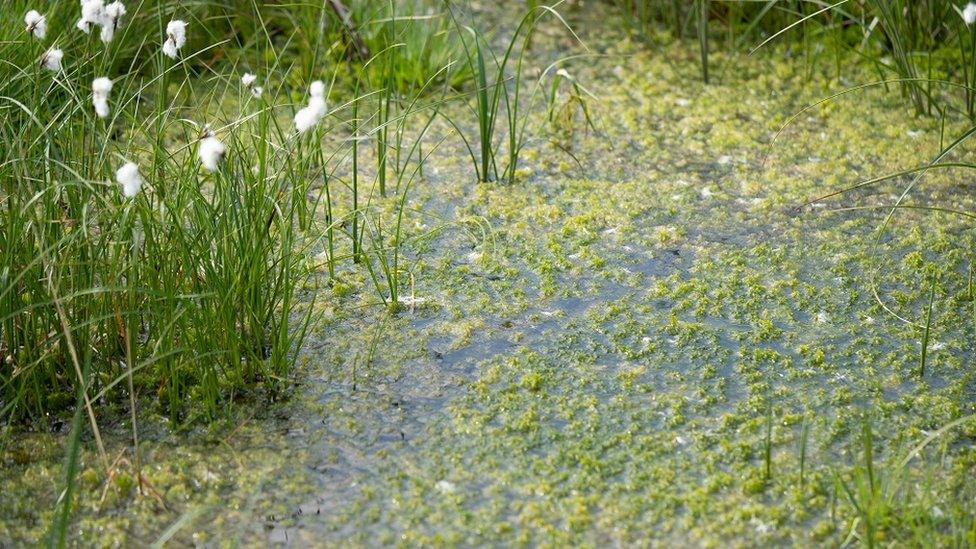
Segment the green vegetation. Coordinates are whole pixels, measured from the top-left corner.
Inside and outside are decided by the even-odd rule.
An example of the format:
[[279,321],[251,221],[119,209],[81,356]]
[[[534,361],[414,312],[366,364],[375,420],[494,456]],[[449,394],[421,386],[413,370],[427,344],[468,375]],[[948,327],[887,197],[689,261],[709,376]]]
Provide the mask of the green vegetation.
[[[760,2],[725,1],[487,4],[438,1],[210,2],[127,2],[125,13],[78,30],[79,3],[14,0],[0,24],[0,357],[0,545],[299,544],[394,545],[759,545],[968,546],[976,544],[976,408],[972,345],[976,336],[971,180],[976,31],[952,5],[934,1]],[[44,13],[47,33],[22,18],[32,8]]]
[[843,78],[843,58],[852,52],[874,67],[881,80],[891,80],[884,85],[898,85],[919,114],[936,115],[942,112],[963,110],[974,120],[974,86],[976,71],[976,30],[964,18],[964,6],[941,0],[844,0],[833,2],[812,2],[800,0],[763,1],[736,0],[681,2],[647,2],[639,0],[614,0],[614,4],[626,13],[631,28],[642,40],[659,43],[674,38],[697,37],[702,77],[707,84],[710,75],[709,49],[719,46],[730,52],[756,52],[770,43],[786,42],[812,71],[819,65],[834,65],[836,78]]

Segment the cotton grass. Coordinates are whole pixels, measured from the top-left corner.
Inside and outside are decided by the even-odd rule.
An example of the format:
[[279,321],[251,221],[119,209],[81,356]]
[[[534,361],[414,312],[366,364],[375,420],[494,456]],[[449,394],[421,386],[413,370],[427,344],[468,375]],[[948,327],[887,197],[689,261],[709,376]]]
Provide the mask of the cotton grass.
[[962,11],[962,17],[966,25],[972,26],[976,21],[976,3],[968,3]]
[[92,25],[100,25],[105,16],[105,8],[103,0],[82,0],[81,7],[81,16],[76,24],[76,28],[87,34],[90,33]]
[[132,162],[127,162],[116,171],[116,180],[122,188],[123,195],[127,198],[133,198],[138,194],[144,183],[143,179],[136,164]]
[[26,27],[26,31],[33,34],[38,39],[44,39],[47,32],[47,24],[46,17],[35,10],[30,10],[25,16],[24,20]]
[[123,3],[119,1],[115,1],[104,8],[102,19],[99,23],[101,27],[100,39],[105,43],[109,43],[113,40],[115,33],[119,26],[121,18],[126,15],[127,11]]
[[51,48],[42,55],[41,60],[41,64],[44,68],[53,72],[60,72],[62,69],[62,61],[64,54],[62,50],[58,48]]
[[255,85],[257,79],[257,75],[250,73],[246,73],[241,77],[241,82],[245,89],[248,89],[251,93],[253,97],[258,98],[263,94],[263,87]]
[[314,81],[310,87],[310,97],[309,104],[297,112],[294,118],[294,123],[299,134],[303,134],[318,124],[324,117],[327,112],[327,107],[324,95],[326,90],[322,81]]
[[94,80],[92,84],[92,101],[97,115],[101,118],[106,118],[110,111],[108,103],[109,97],[114,83],[108,77],[99,77]]
[[180,51],[185,44],[186,40],[186,30],[187,24],[181,20],[172,20],[167,24],[166,35],[167,36],[162,49],[164,54],[172,59],[176,59],[179,55]]
[[210,172],[214,172],[218,170],[220,164],[226,153],[226,147],[214,134],[208,125],[204,130],[203,136],[200,141],[198,151],[198,156],[201,163],[206,170]]
[[[0,395],[0,428],[8,418],[30,419],[41,411],[68,417],[74,403],[93,409],[84,399],[102,391],[96,404],[116,402],[121,390],[120,381],[128,378],[131,412],[148,399],[179,423],[217,417],[239,387],[263,385],[274,394],[286,388],[313,311],[298,293],[313,272],[305,267],[305,252],[324,238],[313,183],[332,170],[333,155],[278,128],[279,116],[293,114],[292,107],[263,92],[270,81],[288,83],[288,70],[271,63],[240,76],[241,88],[210,85],[197,69],[204,61],[175,67],[167,60],[187,58],[187,23],[176,19],[183,8],[203,22],[227,6],[221,3],[139,2],[103,0],[30,0],[40,11],[15,1],[8,11],[1,45],[11,77],[0,80],[5,114],[0,161],[8,173],[0,192],[6,203],[0,249],[0,307],[5,317],[0,333]],[[261,108],[224,121],[230,110],[217,108],[248,94],[261,99]],[[325,86],[319,81],[309,92],[310,125],[325,116]],[[185,137],[192,118],[227,122],[211,129]],[[215,56],[207,61],[214,74],[235,74],[227,57]],[[200,36],[230,53],[217,25]],[[330,239],[343,233],[329,227],[329,270],[338,256]],[[65,491],[63,509],[67,518],[78,502]],[[88,436],[85,425],[75,423],[71,437]],[[132,466],[138,469],[138,441]],[[52,524],[60,540],[65,529]]]

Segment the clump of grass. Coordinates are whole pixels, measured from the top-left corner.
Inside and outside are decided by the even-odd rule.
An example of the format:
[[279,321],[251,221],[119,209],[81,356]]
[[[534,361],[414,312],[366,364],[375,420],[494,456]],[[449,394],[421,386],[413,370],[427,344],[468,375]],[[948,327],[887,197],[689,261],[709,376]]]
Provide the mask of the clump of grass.
[[710,0],[647,2],[639,0],[611,0],[619,9],[626,23],[643,42],[653,44],[663,31],[671,38],[684,39],[693,37],[697,42],[701,78],[707,85],[713,76],[709,60],[710,40],[722,26],[728,36],[727,43],[730,51],[737,51],[794,22],[797,15],[801,16],[807,12],[809,3],[798,0],[783,0],[775,2],[746,2],[740,1],[714,2]]
[[[367,90],[350,101],[352,140],[334,138],[327,100],[334,90],[320,83],[308,101],[313,115],[298,131],[284,121],[299,108],[288,101],[304,88],[294,77],[316,67],[282,63],[283,55],[307,29],[295,29],[292,37],[272,39],[286,16],[313,14],[239,1],[204,23],[202,6],[182,10],[168,4],[131,6],[108,44],[74,30],[77,7],[53,9],[43,17],[49,28],[43,41],[28,29],[4,25],[0,50],[17,70],[0,84],[1,108],[9,122],[0,131],[3,148],[0,179],[6,221],[0,233],[0,347],[5,367],[0,373],[0,411],[7,420],[26,420],[69,408],[79,393],[88,401],[112,398],[125,385],[133,414],[137,395],[177,420],[214,417],[229,399],[260,385],[276,396],[289,377],[309,325],[311,309],[296,296],[312,277],[304,253],[324,239],[329,279],[335,280],[339,261],[379,258],[383,277],[373,277],[384,300],[398,302],[402,226],[408,191],[426,159],[420,144],[438,109],[422,105],[420,99],[441,82],[446,94],[465,73],[449,57],[455,43],[443,13],[418,15],[422,1],[407,9],[393,3],[353,2],[350,14],[367,47],[383,53],[360,65],[349,64]],[[375,136],[380,197],[392,190],[399,205],[390,249],[381,222],[373,220],[372,250],[363,249],[372,192],[364,183],[359,139]],[[254,33],[253,38],[233,40],[254,53],[225,61],[222,27]],[[351,206],[338,208],[335,171],[351,156]],[[90,374],[64,375],[70,348],[77,349]],[[343,256],[336,232],[350,220],[352,253]],[[426,111],[420,134],[410,143],[408,120]],[[372,97],[379,97],[377,118],[359,116]],[[203,72],[213,84],[208,92],[193,85]],[[322,8],[300,24],[325,21]],[[318,210],[324,210],[325,231],[316,231]],[[335,52],[319,52],[311,61],[319,64]],[[333,85],[343,72],[338,64],[331,66]],[[110,181],[123,164],[126,171],[119,184]],[[431,62],[449,61],[427,73]],[[238,70],[237,62],[257,72]]]
[[931,114],[936,101],[928,80],[920,82],[920,78],[931,79],[933,69],[931,52],[941,47],[947,38],[948,29],[954,28],[960,30],[961,19],[957,17],[949,3],[939,1],[871,0],[867,5],[872,15],[879,21],[886,40],[886,50],[891,54],[893,70],[906,81],[901,85],[918,114]]
[[[462,138],[470,155],[477,179],[483,183],[500,179],[514,184],[520,155],[525,142],[525,130],[527,119],[522,95],[524,58],[537,25],[543,16],[549,15],[561,23],[578,42],[583,43],[562,16],[551,6],[535,6],[522,17],[507,43],[501,56],[495,53],[490,39],[479,28],[463,25],[456,8],[449,0],[446,5],[453,20],[465,52],[465,61],[473,75],[475,84],[473,109],[478,126],[477,140],[468,139],[460,126],[453,120],[448,119]],[[496,140],[499,119],[504,107],[507,163],[499,170],[498,160],[502,146]],[[541,86],[535,85],[528,105],[532,104]]]
[[451,29],[451,22],[446,13],[438,9],[438,0],[351,0],[277,4],[244,0],[232,0],[237,6],[231,21],[234,28],[245,31],[254,25],[248,16],[252,4],[261,12],[268,25],[275,29],[294,33],[294,37],[282,52],[286,57],[297,59],[296,64],[303,79],[310,80],[322,63],[335,64],[349,63],[352,70],[341,76],[349,87],[354,86],[364,65],[377,63],[388,49],[395,48],[400,52],[392,73],[394,88],[403,92],[423,86],[431,75],[438,73],[439,82],[452,87],[459,86],[471,77],[465,64],[453,62],[462,57],[463,51]]
[[970,117],[976,116],[976,95],[972,91],[976,86],[976,30],[973,19],[975,12],[942,0],[872,0],[861,2],[842,0],[821,3],[792,0],[774,2],[708,1],[647,3],[628,0],[614,0],[624,19],[645,42],[651,43],[666,28],[672,36],[680,39],[694,35],[700,52],[700,70],[703,81],[709,82],[713,74],[709,61],[710,43],[725,30],[727,49],[733,53],[747,48],[752,53],[773,40],[788,40],[789,50],[799,50],[808,65],[808,73],[819,60],[830,61],[830,56],[823,56],[823,46],[828,45],[834,50],[835,69],[838,79],[842,74],[840,56],[845,50],[872,61],[883,81],[895,75],[905,98],[918,114],[934,116],[956,107],[955,101],[936,85],[940,79],[956,83],[964,96],[961,106]]
[[[364,217],[363,232],[367,231],[371,243],[370,254],[364,255],[365,265],[375,288],[384,301],[391,309],[396,310],[400,302],[401,271],[400,260],[405,237],[403,233],[403,222],[410,190],[414,183],[423,176],[423,167],[427,160],[437,149],[437,144],[424,153],[422,143],[435,119],[440,115],[440,107],[444,102],[448,87],[444,87],[443,95],[428,105],[421,102],[434,84],[449,67],[446,66],[429,78],[423,86],[413,91],[413,98],[406,99],[392,92],[391,81],[387,78],[387,86],[378,92],[379,102],[376,113],[377,126],[372,130],[376,137],[376,179],[381,197],[387,197],[387,182],[392,183],[395,204],[393,225],[388,235],[384,233],[384,219],[382,210],[368,219]],[[417,133],[411,136],[409,121],[419,117],[426,118]],[[391,50],[388,63],[395,63],[398,53]],[[387,175],[392,175],[393,179],[388,181]]]
[[891,453],[887,459],[880,459],[874,441],[873,427],[870,419],[863,419],[859,438],[860,460],[847,472],[836,471],[834,477],[837,492],[841,493],[854,512],[845,544],[855,540],[868,547],[875,547],[892,543],[904,543],[911,546],[951,543],[967,544],[966,539],[975,523],[965,501],[954,497],[952,501],[936,504],[941,498],[934,492],[931,478],[919,479],[909,466],[934,442],[948,437],[949,433],[964,425],[971,424],[975,417],[971,415],[959,418],[928,434],[921,442],[899,457],[897,453]]
[[[163,54],[162,44],[173,37],[151,31],[138,39],[129,29],[165,29],[170,14],[133,5],[110,44],[93,43],[69,24],[77,14],[59,10],[47,15],[51,25],[47,43],[36,44],[19,31],[4,39],[0,49],[23,68],[0,83],[1,108],[9,121],[0,132],[3,154],[0,184],[6,220],[0,233],[0,349],[6,366],[0,373],[0,406],[7,419],[25,420],[70,407],[76,393],[91,401],[107,398],[123,382],[134,414],[136,394],[151,396],[172,418],[213,417],[232,394],[259,382],[274,394],[289,376],[308,325],[307,313],[300,313],[296,293],[309,277],[301,252],[312,240],[307,230],[309,178],[319,167],[290,131],[280,125],[280,95],[257,97],[236,87],[239,77],[214,75],[228,83],[203,94],[192,89],[187,71],[209,48],[179,51],[176,61]],[[61,71],[41,70],[33,55],[48,50],[54,42],[62,46]],[[73,351],[91,371],[89,375],[64,375]],[[114,54],[132,51],[132,65],[119,71]],[[108,75],[113,87],[92,89],[93,75]],[[210,121],[214,133],[202,135],[203,121]],[[189,24],[188,44],[196,43],[193,24]],[[279,69],[269,64],[266,75]]]

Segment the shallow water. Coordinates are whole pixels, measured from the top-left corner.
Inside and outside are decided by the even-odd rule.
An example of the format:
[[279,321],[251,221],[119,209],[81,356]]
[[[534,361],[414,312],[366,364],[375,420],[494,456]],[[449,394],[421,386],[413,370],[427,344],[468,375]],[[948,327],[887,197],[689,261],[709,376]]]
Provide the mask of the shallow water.
[[[461,144],[448,141],[433,157],[411,199],[417,236],[407,247],[415,305],[393,315],[375,305],[363,273],[345,273],[351,294],[319,297],[325,316],[304,353],[304,369],[292,400],[244,412],[206,432],[175,433],[163,421],[147,419],[141,455],[158,498],[134,496],[132,479],[104,481],[88,453],[74,533],[81,544],[141,543],[158,539],[171,525],[175,544],[274,543],[431,544],[625,544],[674,545],[838,544],[846,538],[854,515],[833,479],[856,465],[862,417],[871,419],[881,460],[897,458],[932,431],[975,410],[976,384],[972,367],[973,307],[966,290],[975,241],[970,225],[947,215],[904,210],[879,244],[874,237],[885,210],[830,212],[840,206],[888,204],[905,182],[896,181],[810,208],[796,209],[805,200],[866,178],[926,161],[939,149],[937,121],[912,118],[895,93],[870,92],[811,111],[770,147],[771,136],[789,115],[843,83],[817,75],[811,84],[798,62],[766,56],[735,58],[717,55],[716,63],[729,67],[714,86],[695,81],[694,51],[681,45],[649,49],[627,41],[587,37],[603,55],[569,68],[602,98],[594,107],[599,131],[576,131],[571,138],[577,163],[549,143],[545,126],[529,146],[517,185],[475,184]],[[0,541],[16,544],[42,536],[59,485],[61,433],[17,435],[4,455]],[[950,432],[911,467],[920,509],[939,508],[944,524],[970,516],[976,490],[972,426]],[[932,174],[913,201],[972,209],[966,173]],[[891,314],[919,323],[929,293],[919,274],[927,268],[940,276],[926,377],[917,378],[921,331]],[[804,481],[798,481],[801,426],[810,429]],[[113,448],[125,449],[127,428],[109,425]],[[771,420],[771,477],[765,478],[763,450]]]

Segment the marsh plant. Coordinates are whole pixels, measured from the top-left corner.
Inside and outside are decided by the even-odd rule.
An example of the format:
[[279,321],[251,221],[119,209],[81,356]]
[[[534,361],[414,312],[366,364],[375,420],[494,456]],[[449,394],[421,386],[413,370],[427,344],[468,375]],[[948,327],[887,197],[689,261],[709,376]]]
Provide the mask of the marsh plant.
[[[107,52],[85,53],[97,47],[76,35],[101,26],[101,42],[108,44],[124,30],[123,5],[85,2],[75,29],[66,26],[47,36],[63,45],[53,62],[50,48],[41,62],[29,63],[0,84],[5,101],[3,184],[5,222],[3,226],[0,346],[6,366],[0,377],[4,416],[37,417],[61,407],[77,393],[101,401],[124,378],[137,380],[129,390],[155,394],[174,418],[187,411],[185,400],[191,398],[212,416],[226,391],[259,380],[271,389],[287,378],[304,332],[289,325],[304,276],[297,252],[303,246],[294,219],[304,205],[311,160],[294,153],[296,140],[275,122],[273,106],[254,101],[245,106],[240,118],[224,123],[217,121],[227,113],[193,111],[212,125],[176,114],[195,104],[227,102],[228,91],[200,95],[161,87],[186,68],[180,57],[188,25],[178,20],[168,21],[165,35],[146,41],[127,73],[114,73]],[[7,40],[2,48],[14,59],[25,43]],[[165,109],[152,111],[153,95]],[[80,361],[74,373],[62,366]],[[151,16],[135,11],[127,17]]]
[[[34,422],[72,410],[64,497],[50,542],[63,545],[83,431],[93,436],[104,468],[112,469],[100,436],[100,419],[118,403],[128,409],[140,492],[138,407],[159,411],[178,423],[217,418],[239,397],[262,394],[273,400],[286,393],[314,312],[319,266],[308,260],[313,249],[325,247],[325,283],[335,282],[342,259],[363,262],[384,302],[397,303],[406,196],[424,164],[421,141],[439,111],[419,106],[425,88],[441,83],[449,90],[457,72],[449,62],[417,83],[417,74],[398,72],[400,64],[415,72],[442,52],[417,49],[417,39],[440,40],[409,30],[412,43],[381,48],[396,55],[395,61],[376,61],[380,77],[338,55],[315,57],[310,67],[282,63],[293,39],[271,40],[269,28],[282,13],[244,1],[261,31],[241,49],[228,49],[217,25],[202,21],[202,6],[88,1],[42,12],[17,1],[12,10],[26,15],[14,24],[5,20],[0,51],[9,70],[0,85],[3,220],[0,237],[0,422]],[[376,135],[380,196],[387,194],[387,155],[392,151],[391,181],[397,204],[393,224],[369,212],[373,187],[360,187],[359,138]],[[328,99],[347,62],[368,84],[371,76],[381,91],[355,91],[331,111]],[[378,125],[358,109],[381,97]],[[418,134],[409,129],[418,112],[426,114]],[[362,249],[367,222],[373,249]],[[227,9],[223,23],[236,21],[240,13]],[[352,205],[338,203],[348,191]],[[348,241],[340,238],[351,220]]]
[[[83,450],[91,447],[96,467],[110,479],[124,459],[131,465],[139,494],[153,493],[141,473],[139,426],[146,414],[160,414],[176,429],[217,420],[239,402],[264,404],[288,396],[319,303],[356,287],[364,304],[382,308],[371,347],[421,300],[413,295],[412,242],[410,216],[421,210],[410,193],[425,180],[425,165],[452,138],[473,169],[466,183],[519,183],[519,166],[536,121],[549,130],[549,143],[573,157],[579,131],[598,130],[591,108],[601,101],[568,65],[573,55],[530,67],[543,22],[585,54],[586,48],[562,13],[564,2],[545,5],[532,1],[512,25],[493,26],[464,4],[449,1],[177,2],[11,0],[0,18],[0,200],[0,425],[68,429],[65,466],[49,543],[65,546]],[[920,116],[974,115],[976,70],[976,5],[958,6],[936,1],[874,0],[833,2],[649,1],[613,1],[641,40],[652,46],[663,38],[687,40],[704,84],[721,82],[718,49],[747,53],[782,39],[812,65],[821,57],[822,36],[868,60],[880,78],[869,86],[895,89]],[[920,476],[912,470],[945,431],[972,424],[972,415],[932,432],[909,453],[878,447],[871,422],[852,438],[854,462],[824,483],[824,456],[815,436],[829,430],[804,414],[796,443],[795,476],[779,445],[791,432],[770,394],[765,417],[756,416],[753,446],[737,449],[758,473],[751,489],[765,494],[797,477],[800,495],[823,497],[831,487],[849,541],[878,546],[892,530],[907,540],[948,527],[913,492]],[[950,157],[976,133],[971,127],[921,167],[857,183],[823,198],[901,177],[909,181],[879,228],[879,242],[891,217],[929,170],[975,167]],[[931,356],[945,277],[922,271],[928,298],[912,327],[919,329],[918,383],[933,377]],[[124,424],[132,452],[111,460],[100,429]],[[502,210],[468,215],[478,239],[495,247],[492,224]],[[972,522],[950,526],[959,547],[971,542]],[[541,398],[542,377],[537,373],[514,385]],[[618,229],[594,225],[593,234],[609,235]],[[961,499],[949,516],[966,516]],[[840,420],[829,436],[845,436]],[[652,200],[635,218],[658,208]],[[971,272],[967,299],[975,304]],[[499,435],[523,437],[521,427]]]
[[[48,9],[18,0],[6,11],[20,19],[5,21],[0,49],[10,70],[0,84],[3,156],[0,177],[4,214],[0,244],[0,411],[4,420],[26,420],[71,407],[77,396],[87,403],[113,401],[124,387],[179,420],[213,416],[236,394],[262,384],[274,396],[287,383],[309,324],[314,294],[298,295],[313,281],[309,251],[323,248],[328,284],[340,277],[340,262],[363,263],[383,301],[397,303],[404,212],[410,187],[423,174],[424,138],[444,102],[470,74],[456,54],[464,50],[446,13],[431,12],[425,2],[328,2],[316,8],[265,6],[246,0],[223,7],[86,0],[77,5],[54,4]],[[374,143],[375,172],[359,165],[367,141]],[[393,217],[378,204],[388,196],[394,201]],[[303,43],[315,45],[304,54],[294,55]]]
[[[716,72],[709,62],[709,49],[724,48],[728,53],[754,52],[773,41],[786,41],[790,51],[800,52],[810,70],[820,62],[834,63],[838,80],[842,75],[837,55],[846,50],[871,61],[882,80],[898,80],[889,84],[901,90],[906,100],[918,114],[937,115],[946,110],[962,108],[970,118],[974,117],[976,70],[976,4],[947,2],[942,0],[842,0],[834,2],[811,2],[788,0],[777,2],[755,2],[739,0],[697,0],[693,2],[649,2],[642,0],[614,0],[636,35],[648,43],[660,41],[662,28],[672,37],[697,39],[702,79],[707,83]],[[824,44],[833,44],[834,58],[824,55]]]
[[[538,18],[546,14],[568,27],[553,7],[535,6],[521,19],[500,58],[483,33],[462,25],[453,5],[382,2],[328,2],[318,8],[266,6],[243,0],[226,7],[86,1],[76,5],[37,6],[18,0],[9,12],[24,14],[4,23],[0,50],[11,69],[0,84],[2,159],[0,179],[4,213],[0,245],[0,414],[4,421],[30,421],[83,404],[91,429],[96,430],[99,403],[125,402],[134,418],[139,401],[179,422],[217,417],[225,404],[262,386],[269,398],[277,398],[287,386],[312,317],[318,288],[332,285],[352,270],[361,269],[383,302],[396,308],[404,278],[404,223],[411,189],[423,176],[423,165],[440,143],[423,143],[429,129],[446,114],[443,106],[475,98],[480,147],[466,140],[480,180],[500,177],[513,182],[528,123],[523,109],[523,59]],[[507,165],[499,169],[496,127],[504,119]],[[577,95],[584,89],[563,70],[554,82],[568,81]],[[305,42],[315,44],[307,53],[295,53]],[[323,262],[308,261],[317,249]],[[459,130],[468,123],[449,120]]]
[[921,476],[914,469],[917,461],[923,461],[930,446],[935,446],[950,433],[973,423],[975,417],[968,414],[930,433],[921,441],[907,451],[892,452],[887,458],[879,458],[876,438],[870,417],[863,419],[853,452],[858,460],[847,470],[834,470],[835,492],[841,495],[854,510],[853,519],[850,523],[846,543],[857,540],[864,546],[877,547],[886,545],[886,538],[893,532],[920,545],[937,544],[938,532],[944,529],[952,534],[947,538],[953,545],[966,546],[970,544],[973,529],[976,524],[971,513],[962,512],[957,515],[970,517],[946,528],[944,517],[959,510],[953,507],[968,504],[964,502],[935,502],[932,475]]
[[[449,119],[463,140],[468,151],[478,180],[484,182],[501,179],[509,183],[515,183],[520,155],[525,145],[528,120],[527,111],[543,93],[543,81],[555,64],[546,69],[531,88],[530,97],[524,98],[525,57],[538,24],[546,16],[553,18],[585,49],[583,43],[555,7],[542,5],[532,7],[521,19],[503,48],[495,48],[492,39],[475,25],[467,24],[460,10],[450,2],[445,2],[464,48],[464,60],[473,76],[475,88],[472,108],[477,124],[477,135],[473,138],[468,137],[456,120]],[[499,169],[499,158],[503,154],[505,162]],[[502,140],[496,138],[502,132]]]

